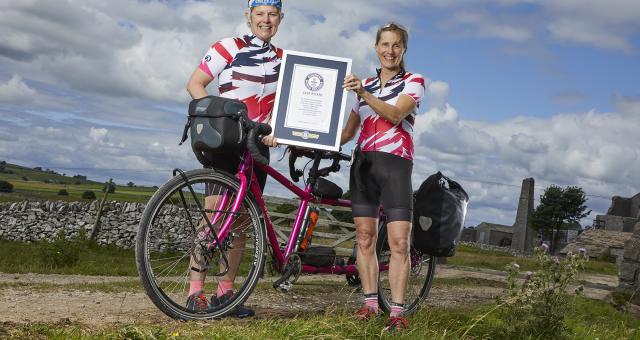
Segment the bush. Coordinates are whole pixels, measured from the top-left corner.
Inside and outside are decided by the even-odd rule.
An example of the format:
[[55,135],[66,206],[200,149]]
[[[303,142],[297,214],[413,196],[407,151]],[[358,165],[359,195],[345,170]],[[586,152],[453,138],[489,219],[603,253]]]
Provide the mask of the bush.
[[23,176],[20,178],[24,181],[28,181],[30,180],[26,177],[28,176]]
[[10,183],[2,180],[1,182],[0,180],[0,192],[4,192],[8,193],[13,192],[13,190],[14,186]]
[[62,196],[68,196],[69,194],[67,190],[65,189],[60,189],[57,194],[57,195]]
[[96,195],[95,194],[93,191],[85,191],[84,193],[83,191],[82,198],[85,199],[96,199]]
[[[504,300],[498,299],[501,307],[500,315],[506,326],[506,338],[536,338],[551,339],[562,338],[565,330],[564,320],[569,313],[575,298],[568,293],[569,286],[576,283],[578,271],[583,268],[587,259],[586,252],[582,248],[579,255],[569,253],[564,260],[547,254],[548,246],[544,243],[542,247],[536,249],[536,259],[540,269],[534,273],[530,272],[525,273],[525,281],[520,284],[517,279],[520,275],[520,267],[514,263],[507,266],[508,297]],[[583,291],[583,286],[578,286],[574,293],[579,294]]]
[[86,232],[82,227],[77,237],[70,239],[66,238],[64,230],[59,230],[52,241],[41,241],[40,246],[38,251],[40,260],[43,264],[55,268],[66,267],[70,267],[76,264],[80,258],[80,252],[85,248],[87,243]]

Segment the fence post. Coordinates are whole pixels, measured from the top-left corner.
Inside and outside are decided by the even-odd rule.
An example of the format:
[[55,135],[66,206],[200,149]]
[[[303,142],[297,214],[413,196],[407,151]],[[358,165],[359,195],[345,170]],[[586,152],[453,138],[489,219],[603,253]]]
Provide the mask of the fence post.
[[98,209],[95,222],[90,236],[90,240],[95,241],[100,230],[100,220],[105,202],[106,202],[109,192],[110,189],[113,184],[113,180],[110,178],[106,185],[104,192],[104,195],[102,199],[98,208]]

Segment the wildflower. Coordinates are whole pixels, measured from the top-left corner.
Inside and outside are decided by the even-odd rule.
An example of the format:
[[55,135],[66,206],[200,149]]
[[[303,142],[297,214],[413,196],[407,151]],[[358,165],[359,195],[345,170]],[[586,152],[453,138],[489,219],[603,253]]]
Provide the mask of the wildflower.
[[559,257],[555,256],[553,258],[555,265],[560,265],[560,261]]
[[547,243],[543,242],[541,246],[542,250],[545,252],[547,252],[549,249],[549,245]]
[[518,270],[520,269],[520,266],[516,263],[512,263],[511,266],[513,269]]
[[529,271],[528,270],[525,274],[525,278],[526,280],[530,280],[533,276],[533,272]]
[[586,249],[582,247],[583,248],[579,248],[579,254],[585,256],[586,256]]

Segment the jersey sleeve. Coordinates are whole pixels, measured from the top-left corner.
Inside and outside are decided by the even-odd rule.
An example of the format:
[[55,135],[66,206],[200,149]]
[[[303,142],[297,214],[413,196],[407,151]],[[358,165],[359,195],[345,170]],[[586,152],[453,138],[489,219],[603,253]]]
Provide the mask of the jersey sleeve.
[[232,62],[237,50],[236,44],[233,41],[233,39],[224,39],[217,42],[210,47],[206,54],[202,59],[198,68],[213,78],[217,77],[224,69],[228,65]]
[[425,93],[425,80],[423,76],[419,74],[412,74],[406,81],[406,85],[401,93],[410,97],[416,102],[418,108]]

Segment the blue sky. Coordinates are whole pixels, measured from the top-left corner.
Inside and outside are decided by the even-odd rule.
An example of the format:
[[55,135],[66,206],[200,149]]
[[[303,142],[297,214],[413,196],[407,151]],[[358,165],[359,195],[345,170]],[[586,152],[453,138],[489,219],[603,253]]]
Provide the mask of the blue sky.
[[[438,169],[462,183],[471,196],[467,225],[484,221],[513,224],[521,180],[530,176],[536,179],[536,198],[550,184],[581,186],[591,196],[588,205],[595,212],[582,222],[587,225],[596,213],[605,213],[612,195],[630,196],[640,191],[640,139],[635,137],[640,129],[640,57],[640,3],[636,0],[407,0],[329,1],[286,1],[285,17],[274,43],[284,48],[353,58],[354,72],[362,77],[372,74],[377,63],[373,48],[376,27],[393,20],[410,28],[410,44],[406,59],[410,70],[427,76],[427,96],[415,126],[416,157],[413,180],[415,186]],[[85,0],[81,6],[70,0],[36,0],[28,2],[0,2],[0,147],[0,159],[28,166],[42,166],[70,174],[81,173],[102,181],[113,176],[117,182],[157,185],[169,178],[173,167],[194,168],[198,166],[188,147],[177,147],[189,98],[185,90],[186,81],[208,47],[220,38],[246,33],[243,1],[179,1]],[[331,178],[346,189],[349,172],[345,171]],[[271,182],[266,191],[278,195],[288,194]],[[272,162],[275,167],[286,172],[286,162]],[[274,150],[272,160],[278,160],[281,150]]]

